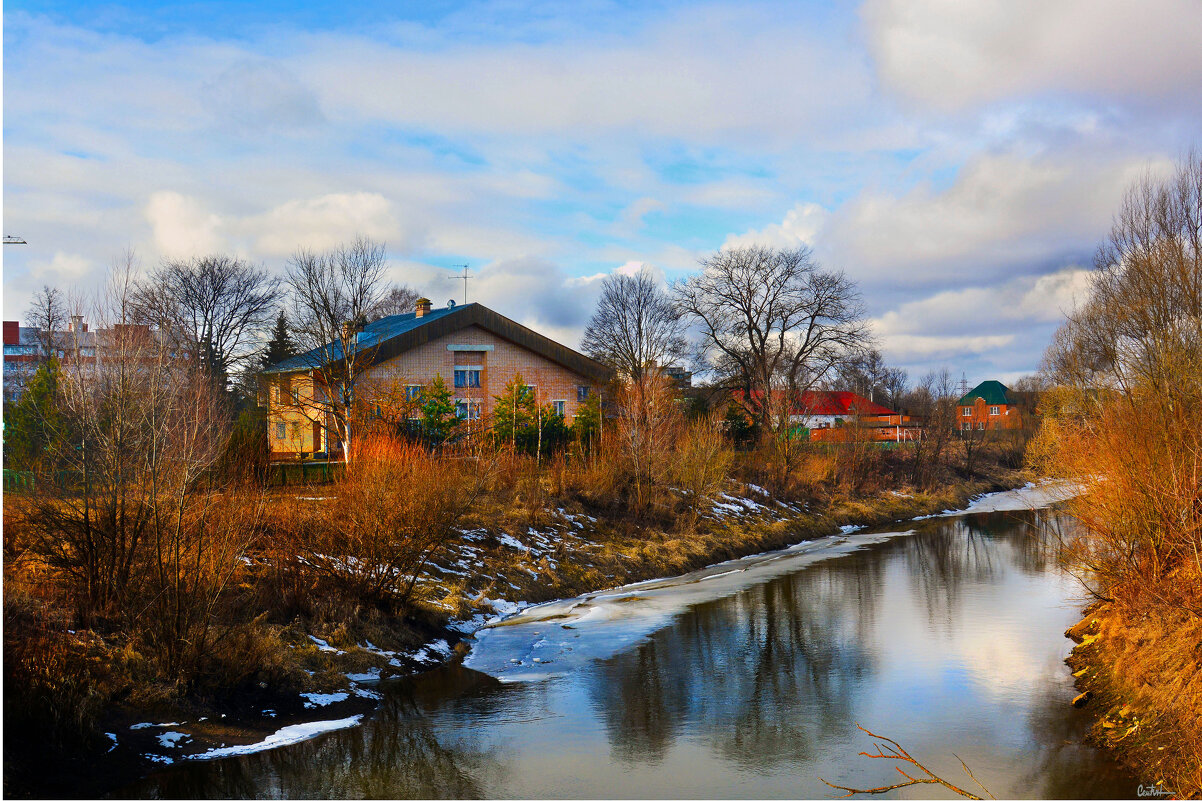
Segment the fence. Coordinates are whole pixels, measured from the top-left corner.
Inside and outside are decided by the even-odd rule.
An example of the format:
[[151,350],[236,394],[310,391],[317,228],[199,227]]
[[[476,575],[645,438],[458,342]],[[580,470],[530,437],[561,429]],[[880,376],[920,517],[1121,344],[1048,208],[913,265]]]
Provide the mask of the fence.
[[326,461],[320,462],[297,462],[274,463],[268,465],[266,485],[284,487],[328,483],[345,470],[345,465],[340,462],[333,463]]

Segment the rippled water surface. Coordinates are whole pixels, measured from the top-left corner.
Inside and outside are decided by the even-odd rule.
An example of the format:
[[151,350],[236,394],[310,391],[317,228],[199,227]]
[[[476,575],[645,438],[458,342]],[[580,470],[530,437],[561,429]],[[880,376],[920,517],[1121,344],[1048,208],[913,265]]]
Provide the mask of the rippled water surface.
[[[838,795],[818,779],[867,788],[897,781],[890,765],[855,755],[870,745],[856,723],[893,738],[950,780],[967,784],[956,754],[997,797],[1128,797],[1138,783],[1082,741],[1091,713],[1069,706],[1075,690],[1063,660],[1071,645],[1062,632],[1079,618],[1078,586],[1056,566],[1054,541],[1038,532],[1049,513],[1016,512],[926,520],[895,536],[856,535],[741,571],[737,581],[719,575],[705,594],[696,580],[661,589],[655,598],[626,592],[630,612],[594,627],[532,616],[530,622],[486,634],[470,662],[508,680],[457,665],[385,686],[387,703],[367,724],[272,752],[166,769],[120,794],[169,797],[828,797]],[[538,671],[505,673],[513,658],[532,666],[531,653],[547,654]],[[941,788],[895,791],[894,797],[943,797]],[[826,558],[814,558],[827,545],[836,550]]]

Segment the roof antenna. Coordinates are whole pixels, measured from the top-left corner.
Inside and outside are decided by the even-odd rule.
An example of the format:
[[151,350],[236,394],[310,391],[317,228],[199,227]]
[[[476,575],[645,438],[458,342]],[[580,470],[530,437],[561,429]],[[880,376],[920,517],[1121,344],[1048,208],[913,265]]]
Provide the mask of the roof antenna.
[[464,282],[464,304],[466,305],[468,301],[468,287],[467,283],[470,278],[469,269],[467,264],[462,265],[463,273],[461,277]]

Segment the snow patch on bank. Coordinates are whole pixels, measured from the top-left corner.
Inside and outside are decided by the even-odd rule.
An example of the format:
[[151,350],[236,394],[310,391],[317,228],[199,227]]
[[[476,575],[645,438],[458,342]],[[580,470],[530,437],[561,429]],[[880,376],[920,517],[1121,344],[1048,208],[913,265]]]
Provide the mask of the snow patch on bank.
[[346,718],[297,724],[283,727],[262,741],[256,743],[218,748],[189,756],[188,759],[199,760],[208,760],[255,753],[301,742],[328,732],[353,727],[361,721],[362,714]]

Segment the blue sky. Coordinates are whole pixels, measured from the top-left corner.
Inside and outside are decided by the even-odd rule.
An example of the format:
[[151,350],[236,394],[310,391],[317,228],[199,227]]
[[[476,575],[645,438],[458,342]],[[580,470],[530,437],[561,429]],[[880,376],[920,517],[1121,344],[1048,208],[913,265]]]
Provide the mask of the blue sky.
[[86,298],[101,286],[107,265],[131,248],[146,269],[163,259],[217,250],[236,252],[279,272],[296,247],[324,248],[361,233],[387,242],[394,276],[441,302],[462,292],[450,269],[467,262],[476,273],[471,298],[575,345],[605,274],[647,265],[668,281],[692,272],[698,258],[731,244],[811,245],[827,267],[845,271],[861,286],[881,348],[914,376],[943,365],[972,379],[1013,378],[1034,370],[1059,318],[1087,289],[1089,263],[1127,184],[1147,172],[1160,173],[1197,141],[1202,115],[1202,6],[1185,0],[956,3],[931,0],[867,0],[861,4],[779,3],[139,3],[7,2],[4,11],[4,228],[30,242],[4,249],[4,317],[21,318],[33,290],[50,283]]

